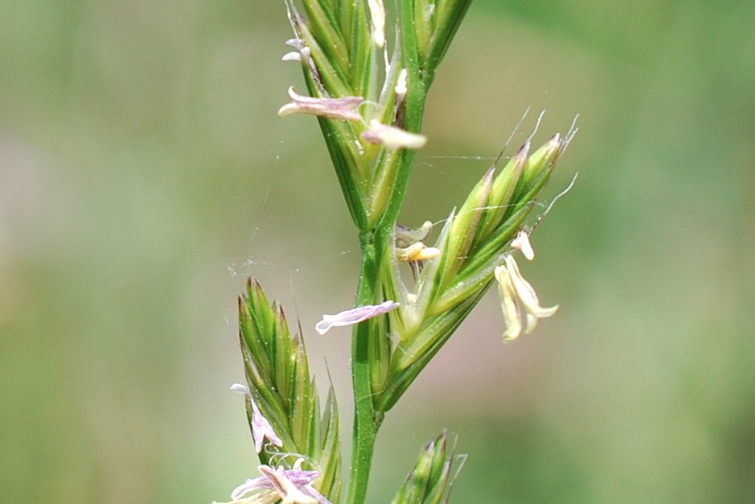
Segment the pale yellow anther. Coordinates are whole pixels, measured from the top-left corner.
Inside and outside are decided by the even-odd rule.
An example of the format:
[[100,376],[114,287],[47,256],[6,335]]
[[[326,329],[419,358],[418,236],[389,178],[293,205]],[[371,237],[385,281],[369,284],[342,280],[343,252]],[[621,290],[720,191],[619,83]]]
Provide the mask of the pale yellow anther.
[[440,254],[440,250],[434,247],[427,247],[421,242],[417,242],[405,248],[397,248],[396,252],[396,256],[399,262],[411,262],[428,260],[436,257]]
[[498,266],[495,270],[495,276],[499,285],[498,289],[504,318],[506,323],[506,329],[503,335],[505,340],[514,340],[522,334],[528,334],[534,331],[540,319],[549,317],[555,314],[559,309],[558,305],[547,308],[542,307],[532,286],[523,278],[513,257],[507,255],[504,265]]
[[532,261],[535,256],[534,251],[530,243],[529,238],[529,234],[523,230],[519,232],[511,243],[511,247],[515,249],[520,250],[526,259]]
[[368,0],[369,9],[370,9],[372,29],[373,39],[377,47],[382,48],[385,44],[385,22],[386,14],[384,5],[382,0]]
[[362,134],[362,138],[371,143],[384,145],[386,148],[394,150],[402,148],[409,149],[418,149],[426,145],[427,139],[424,135],[411,133],[396,127],[380,123],[377,119],[370,120],[369,129]]
[[401,248],[405,248],[415,243],[423,241],[428,237],[433,227],[432,221],[425,221],[418,229],[412,229],[397,225],[396,230],[395,239],[397,247]]
[[503,334],[504,340],[509,341],[517,338],[522,332],[522,319],[517,305],[515,288],[504,266],[498,266],[495,271],[495,276],[498,282],[498,290],[506,328]]
[[398,99],[402,99],[406,94],[408,90],[407,83],[407,71],[405,68],[400,71],[395,88],[394,89]]
[[280,108],[278,114],[281,118],[293,114],[306,114],[342,120],[357,121],[361,121],[362,118],[358,111],[360,105],[364,102],[364,98],[356,96],[349,96],[338,98],[319,98],[300,95],[296,93],[293,87],[289,87],[289,95],[292,100],[292,102]]

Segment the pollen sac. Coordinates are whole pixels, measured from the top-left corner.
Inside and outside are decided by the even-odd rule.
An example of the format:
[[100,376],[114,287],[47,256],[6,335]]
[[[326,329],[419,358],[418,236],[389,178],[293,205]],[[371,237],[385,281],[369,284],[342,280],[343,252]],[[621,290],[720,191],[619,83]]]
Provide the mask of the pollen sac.
[[334,315],[324,314],[322,320],[316,324],[316,331],[323,336],[331,327],[347,326],[352,325],[377,316],[390,312],[398,307],[399,303],[389,300],[377,305],[368,305],[346,310]]
[[509,341],[516,339],[522,334],[528,334],[534,331],[538,324],[539,319],[549,317],[555,314],[559,309],[558,305],[547,308],[541,307],[538,298],[533,287],[523,278],[513,257],[507,255],[504,265],[498,266],[495,270],[495,276],[499,285],[499,293],[503,313],[507,328],[504,334],[504,340]]
[[434,258],[440,255],[440,250],[433,247],[426,247],[422,242],[418,242],[406,248],[398,248],[396,251],[396,255],[399,262],[415,262],[422,261]]
[[404,149],[418,149],[424,147],[427,141],[427,137],[423,135],[409,132],[397,127],[380,123],[378,120],[372,119],[368,128],[361,136],[364,140],[374,144],[380,144],[391,150]]

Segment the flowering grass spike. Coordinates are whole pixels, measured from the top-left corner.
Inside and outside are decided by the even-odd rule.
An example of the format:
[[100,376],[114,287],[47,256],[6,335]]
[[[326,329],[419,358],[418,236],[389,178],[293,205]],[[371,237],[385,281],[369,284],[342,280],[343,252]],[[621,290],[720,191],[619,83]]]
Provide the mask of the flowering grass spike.
[[[522,277],[513,255],[520,251],[527,260],[535,259],[529,236],[542,218],[532,225],[527,224],[553,171],[575,133],[556,134],[537,149],[528,141],[502,166],[495,162],[450,213],[431,244],[433,225],[429,220],[415,230],[397,223],[409,182],[416,151],[432,141],[420,132],[428,91],[472,0],[283,0],[294,35],[282,60],[300,64],[306,95],[287,88],[290,101],[279,109],[279,116],[314,115],[323,135],[360,246],[361,262],[354,308],[323,317],[314,328],[320,336],[335,327],[350,327],[354,419],[347,485],[342,493],[338,406],[332,388],[322,404],[311,376],[303,336],[291,333],[282,307],[269,301],[256,280],[250,279],[239,301],[239,334],[247,384],[234,384],[231,389],[243,394],[254,446],[260,460],[259,473],[232,492],[233,504],[271,503],[298,504],[365,504],[377,435],[384,418],[466,318],[493,283],[497,280],[505,324],[504,339],[509,340],[533,331],[541,319],[552,316],[559,307],[543,308],[532,286]],[[458,460],[444,432],[426,444],[404,484],[399,489],[392,504],[438,504],[448,502]]]

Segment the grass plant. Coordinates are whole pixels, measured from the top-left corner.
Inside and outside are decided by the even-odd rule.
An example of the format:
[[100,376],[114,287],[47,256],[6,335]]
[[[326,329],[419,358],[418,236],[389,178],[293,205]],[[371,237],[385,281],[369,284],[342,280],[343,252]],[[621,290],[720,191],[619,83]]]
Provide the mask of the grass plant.
[[[432,223],[412,230],[397,223],[409,182],[416,151],[428,141],[421,131],[425,102],[436,73],[472,0],[396,0],[388,6],[381,0],[285,0],[294,36],[287,43],[292,50],[282,59],[301,64],[306,95],[289,88],[290,102],[280,109],[279,116],[302,114],[316,116],[361,247],[361,265],[354,307],[324,317],[315,329],[321,334],[337,326],[352,326],[352,376],[354,395],[353,446],[346,485],[342,484],[338,406],[333,391],[321,402],[310,373],[302,335],[292,334],[281,306],[268,300],[257,281],[250,279],[239,303],[240,339],[247,381],[232,388],[245,395],[249,422],[261,464],[259,474],[233,491],[233,503],[332,503],[361,504],[365,502],[377,435],[383,420],[496,280],[506,325],[505,341],[533,331],[540,319],[553,315],[558,307],[542,308],[532,286],[522,277],[513,254],[520,253],[529,260],[535,257],[528,238],[539,221],[530,219],[541,194],[575,130],[553,137],[536,149],[528,141],[504,163],[501,155],[456,209],[452,210],[431,246]],[[454,479],[456,455],[445,431],[434,437],[424,448],[392,503],[397,504],[426,504],[446,502]]]

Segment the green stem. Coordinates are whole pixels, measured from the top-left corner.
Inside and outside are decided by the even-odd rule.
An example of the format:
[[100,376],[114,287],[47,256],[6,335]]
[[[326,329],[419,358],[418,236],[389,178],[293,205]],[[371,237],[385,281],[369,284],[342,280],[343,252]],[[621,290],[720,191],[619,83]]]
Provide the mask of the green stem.
[[[371,366],[381,363],[370,363],[370,350],[372,339],[386,336],[377,332],[377,325],[368,321],[355,325],[352,337],[352,375],[355,405],[352,456],[349,482],[345,504],[364,504],[366,497],[376,438],[384,413],[375,409],[374,392],[371,382]],[[356,300],[356,307],[382,301],[381,267],[384,263],[384,255],[391,252],[391,238],[405,194],[415,155],[414,150],[402,150],[395,184],[384,213],[373,229],[360,233],[362,259],[359,284]],[[432,79],[432,74],[422,74],[418,57],[413,14],[413,0],[401,0],[401,37],[408,78],[408,91],[405,102],[404,124],[398,126],[412,132],[420,132],[427,90]]]
[[[368,321],[354,326],[352,341],[352,372],[355,409],[353,431],[353,443],[351,467],[346,503],[353,504],[362,504],[365,500],[377,433],[382,419],[382,414],[377,414],[374,408],[369,355],[371,339],[380,336],[373,331],[373,325]],[[384,228],[360,234],[362,257],[360,280],[357,296],[357,306],[373,304],[378,296],[380,268],[383,253],[386,251],[387,237]]]
[[[377,433],[383,417],[383,412],[374,408],[374,391],[371,382],[371,366],[381,363],[370,363],[370,350],[372,338],[383,338],[387,336],[376,331],[376,325],[367,321],[354,326],[352,341],[352,375],[355,405],[351,469],[346,504],[363,504],[365,500]],[[384,254],[392,252],[391,237],[404,196],[414,158],[414,151],[404,150],[400,159],[399,174],[389,203],[383,216],[379,221],[374,230],[360,234],[360,239],[362,258],[359,287],[356,298],[356,306],[363,306],[381,301],[381,267],[384,263]],[[406,116],[414,119],[412,131],[418,131],[421,120],[426,88],[422,87],[421,96],[412,101],[415,107]]]

